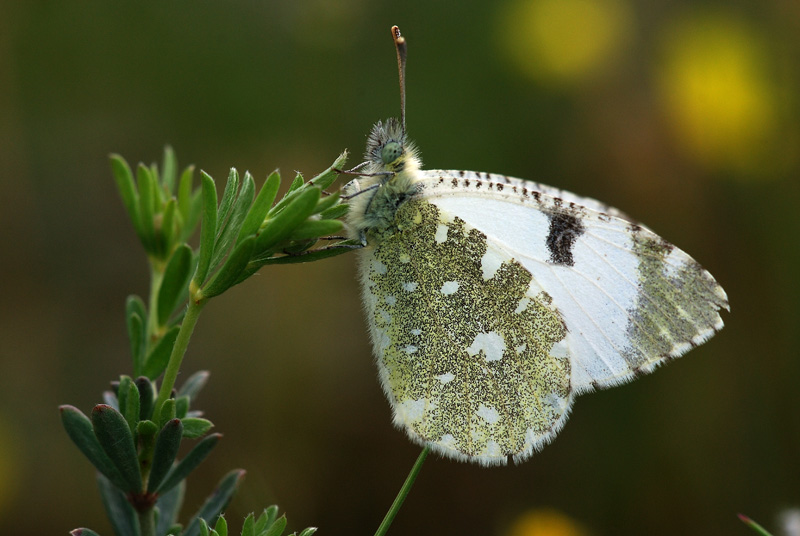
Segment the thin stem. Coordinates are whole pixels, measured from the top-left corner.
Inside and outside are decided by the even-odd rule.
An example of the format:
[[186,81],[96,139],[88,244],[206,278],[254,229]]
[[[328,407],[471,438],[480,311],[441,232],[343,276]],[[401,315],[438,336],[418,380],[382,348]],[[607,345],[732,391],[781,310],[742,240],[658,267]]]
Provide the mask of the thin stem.
[[411,489],[417,477],[428,454],[430,449],[429,445],[426,445],[418,457],[410,472],[378,529],[374,536],[382,536],[387,532],[404,501]]
[[190,298],[188,309],[181,325],[178,335],[174,344],[154,408],[153,421],[158,425],[163,404],[168,399],[177,379],[178,373],[190,339],[200,314],[207,300],[201,298],[198,302]]
[[155,536],[155,509],[151,507],[145,511],[137,513],[140,527],[140,536]]

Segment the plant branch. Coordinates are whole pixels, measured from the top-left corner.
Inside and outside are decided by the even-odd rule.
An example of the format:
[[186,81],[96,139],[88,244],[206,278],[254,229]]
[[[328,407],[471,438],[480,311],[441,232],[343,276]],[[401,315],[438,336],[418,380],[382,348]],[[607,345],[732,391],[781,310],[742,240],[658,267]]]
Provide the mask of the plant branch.
[[418,457],[409,474],[374,536],[382,536],[387,532],[404,501],[411,489],[417,477],[428,454],[430,449],[429,445],[426,445]]

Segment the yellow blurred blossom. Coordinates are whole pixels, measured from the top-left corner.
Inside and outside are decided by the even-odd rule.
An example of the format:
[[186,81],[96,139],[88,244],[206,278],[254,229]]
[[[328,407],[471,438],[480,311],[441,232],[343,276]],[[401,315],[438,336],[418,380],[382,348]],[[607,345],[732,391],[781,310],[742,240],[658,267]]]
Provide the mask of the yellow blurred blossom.
[[621,48],[630,38],[632,29],[631,16],[628,6],[623,0],[512,0],[503,10],[499,27],[499,34],[501,49],[515,67],[539,82],[559,86],[571,86],[602,70],[618,55]]
[[588,532],[579,524],[562,513],[556,510],[548,508],[528,510],[516,519],[507,533],[507,536],[588,536]]
[[663,44],[663,59],[656,78],[661,99],[669,121],[676,131],[679,142],[690,155],[710,168],[749,174],[754,172],[765,163],[766,152],[778,136],[778,114],[777,91],[769,71],[770,59],[763,38],[743,21],[736,20],[728,16],[716,16],[707,14],[678,22],[665,32]]

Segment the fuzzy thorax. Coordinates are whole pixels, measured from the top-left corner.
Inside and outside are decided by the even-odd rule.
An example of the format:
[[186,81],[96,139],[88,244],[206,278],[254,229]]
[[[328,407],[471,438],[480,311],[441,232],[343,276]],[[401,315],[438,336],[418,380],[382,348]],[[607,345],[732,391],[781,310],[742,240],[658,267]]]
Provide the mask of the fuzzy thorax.
[[421,164],[416,148],[408,139],[399,122],[394,118],[375,124],[369,136],[365,155],[366,161],[363,175],[345,185],[345,194],[350,197],[350,208],[347,220],[350,237],[364,242],[368,245],[378,241],[394,219],[398,206],[417,191],[417,173]]

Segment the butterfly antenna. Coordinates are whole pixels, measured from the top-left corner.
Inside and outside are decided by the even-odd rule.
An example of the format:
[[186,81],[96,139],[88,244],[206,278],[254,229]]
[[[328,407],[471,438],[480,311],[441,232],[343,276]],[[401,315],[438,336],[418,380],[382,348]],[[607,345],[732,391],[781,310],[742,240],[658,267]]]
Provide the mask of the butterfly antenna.
[[405,73],[407,50],[405,38],[401,34],[398,26],[392,26],[391,31],[397,54],[400,87],[401,109],[401,122],[403,134],[406,132],[405,113],[406,92],[405,91]]

